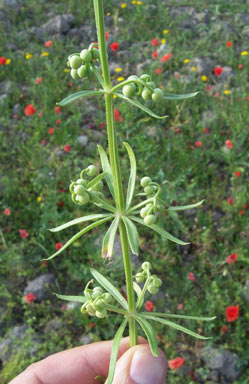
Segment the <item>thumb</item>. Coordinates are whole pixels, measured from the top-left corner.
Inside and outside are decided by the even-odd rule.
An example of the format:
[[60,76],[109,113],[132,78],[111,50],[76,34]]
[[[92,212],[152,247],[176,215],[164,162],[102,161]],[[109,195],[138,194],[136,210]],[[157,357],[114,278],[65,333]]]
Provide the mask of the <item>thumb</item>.
[[131,348],[124,353],[118,361],[116,367],[113,383],[114,384],[165,384],[167,365],[166,359],[164,354],[161,350],[159,357],[154,357],[151,353],[149,346],[150,345],[145,344],[141,345],[138,345]]

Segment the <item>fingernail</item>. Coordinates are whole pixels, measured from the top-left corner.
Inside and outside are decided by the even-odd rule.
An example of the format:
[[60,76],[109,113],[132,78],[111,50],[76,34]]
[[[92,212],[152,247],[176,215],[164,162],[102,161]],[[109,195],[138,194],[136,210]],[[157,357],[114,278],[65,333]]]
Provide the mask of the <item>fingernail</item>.
[[165,358],[162,354],[158,357],[153,357],[149,349],[147,349],[143,351],[136,351],[132,359],[130,370],[130,377],[135,384],[161,384],[165,374],[166,368],[166,363]]

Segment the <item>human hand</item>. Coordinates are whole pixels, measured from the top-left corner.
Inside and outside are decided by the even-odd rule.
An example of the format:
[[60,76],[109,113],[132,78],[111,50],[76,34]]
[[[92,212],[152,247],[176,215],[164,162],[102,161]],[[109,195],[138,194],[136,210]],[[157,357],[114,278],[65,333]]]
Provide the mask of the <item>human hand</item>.
[[[25,371],[12,380],[9,384],[96,384],[100,382],[94,379],[97,375],[107,377],[111,352],[112,341],[106,341],[104,342],[99,342],[57,353],[29,366]],[[166,374],[166,367],[167,365],[165,356],[161,350],[160,355],[157,359],[151,355],[149,346],[145,339],[139,337],[139,345],[129,348],[129,339],[128,337],[121,340],[113,384],[165,384]]]

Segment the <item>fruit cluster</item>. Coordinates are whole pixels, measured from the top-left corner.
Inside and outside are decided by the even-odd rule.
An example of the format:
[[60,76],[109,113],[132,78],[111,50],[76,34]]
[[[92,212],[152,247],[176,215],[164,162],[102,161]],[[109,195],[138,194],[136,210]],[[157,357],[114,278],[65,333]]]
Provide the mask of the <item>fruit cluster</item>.
[[135,95],[141,95],[144,100],[152,100],[157,103],[158,102],[160,102],[163,98],[164,94],[162,90],[160,88],[156,88],[155,82],[151,81],[151,77],[147,74],[143,74],[139,77],[135,75],[130,76],[127,80],[132,80],[135,82],[131,82],[123,86],[122,91],[125,97],[131,98]]
[[156,216],[155,213],[164,209],[164,206],[162,202],[158,199],[158,195],[160,191],[160,186],[156,183],[152,182],[151,178],[146,176],[141,179],[140,183],[143,188],[144,188],[144,192],[146,195],[148,199],[153,197],[153,200],[147,204],[140,211],[140,216],[144,219],[144,223],[147,225],[151,225],[155,224],[156,220]]
[[94,64],[94,60],[100,60],[99,51],[92,43],[88,49],[83,49],[80,53],[76,53],[72,54],[68,57],[68,65],[71,69],[71,75],[73,79],[85,78],[88,77],[91,79],[93,74],[93,68],[94,66],[97,70],[98,69]]
[[104,198],[104,194],[101,192],[103,189],[103,184],[101,180],[91,187],[87,188],[89,181],[89,180],[85,178],[86,176],[91,178],[97,175],[97,168],[93,165],[89,165],[88,167],[81,171],[80,177],[76,182],[72,182],[69,188],[72,198],[73,202],[79,205],[83,205],[87,204],[90,200],[91,196],[90,197],[91,193],[94,193],[94,195],[99,197],[100,198]]
[[144,282],[145,279],[147,279],[146,286],[147,284],[147,289],[149,293],[154,294],[158,293],[159,289],[159,288],[162,284],[162,280],[155,275],[151,275],[150,273],[151,265],[149,262],[144,262],[141,267],[142,267],[142,271],[137,273],[135,276],[137,282],[140,283]]
[[87,313],[92,316],[96,316],[99,318],[103,318],[107,316],[107,310],[105,309],[105,305],[111,303],[112,301],[112,297],[110,293],[106,292],[104,292],[102,288],[98,286],[93,288],[93,289],[88,288],[88,285],[93,281],[90,281],[87,285],[84,292],[85,293],[86,301],[81,307],[81,311],[83,314]]

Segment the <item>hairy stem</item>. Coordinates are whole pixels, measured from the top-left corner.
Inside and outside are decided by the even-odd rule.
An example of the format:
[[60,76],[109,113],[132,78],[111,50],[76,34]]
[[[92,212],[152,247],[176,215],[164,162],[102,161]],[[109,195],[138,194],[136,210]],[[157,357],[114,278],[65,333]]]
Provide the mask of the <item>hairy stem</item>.
[[[121,216],[124,214],[125,208],[122,184],[120,164],[117,145],[117,138],[114,124],[113,97],[111,91],[112,86],[108,64],[107,54],[105,40],[104,14],[103,7],[103,0],[93,0],[94,2],[95,17],[98,37],[98,44],[100,52],[101,67],[103,73],[104,83],[107,129],[110,161],[112,171],[115,197],[117,211]],[[134,313],[136,310],[132,279],[132,271],[131,264],[128,241],[126,229],[121,219],[119,226],[125,271],[129,312]],[[137,344],[137,332],[136,323],[133,318],[129,318],[129,323],[130,345],[133,346]]]

